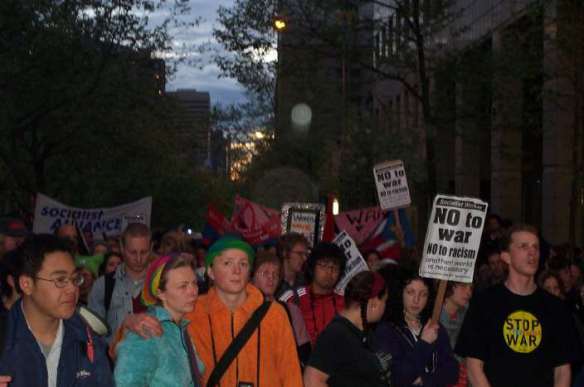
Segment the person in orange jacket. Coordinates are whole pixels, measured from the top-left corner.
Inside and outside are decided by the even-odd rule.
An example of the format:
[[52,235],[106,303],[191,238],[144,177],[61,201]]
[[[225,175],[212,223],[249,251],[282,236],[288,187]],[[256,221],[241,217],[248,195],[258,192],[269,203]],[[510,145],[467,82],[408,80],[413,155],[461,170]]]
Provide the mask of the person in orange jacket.
[[[213,370],[230,344],[253,314],[264,302],[264,297],[258,289],[249,283],[251,267],[255,256],[253,249],[246,242],[230,237],[225,237],[220,239],[211,246],[205,260],[207,272],[213,283],[208,293],[199,297],[194,310],[185,316],[191,323],[188,328],[189,334],[205,367],[202,383],[207,386]],[[264,317],[249,339],[221,377],[215,386],[260,387],[303,387],[302,378],[293,331],[286,313],[282,306],[277,303],[271,303]],[[151,321],[144,321],[137,315],[126,328],[131,330],[142,336],[155,335],[159,331],[150,326]]]

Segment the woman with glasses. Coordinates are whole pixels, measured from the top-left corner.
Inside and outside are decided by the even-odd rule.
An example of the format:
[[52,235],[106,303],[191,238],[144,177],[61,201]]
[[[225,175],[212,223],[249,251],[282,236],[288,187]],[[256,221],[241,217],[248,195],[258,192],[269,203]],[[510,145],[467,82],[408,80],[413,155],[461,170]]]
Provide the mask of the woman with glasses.
[[[298,288],[305,285],[304,271],[305,263],[309,254],[309,244],[306,238],[302,234],[292,232],[282,235],[278,240],[276,247],[276,252],[282,263],[282,278],[276,292],[276,298],[280,298],[285,293],[289,291],[293,291]],[[294,297],[293,301],[298,304],[298,298]]]
[[434,387],[451,385],[458,381],[458,364],[453,355],[446,330],[436,322],[430,320],[432,308],[432,286],[428,280],[420,277],[415,272],[403,271],[397,274],[396,288],[389,291],[396,296],[390,298],[384,321],[377,326],[372,343],[377,352],[391,355],[391,372],[393,385],[402,387],[417,386],[430,386]]
[[[278,257],[268,251],[263,251],[258,253],[254,262],[254,269],[252,279],[254,285],[262,292],[266,299],[270,300],[274,300],[274,295],[282,277],[282,266]],[[289,319],[293,328],[299,357],[302,366],[305,364],[309,357],[311,348],[310,339],[300,309],[294,304],[288,304],[281,302],[288,314]]]
[[197,282],[192,261],[183,256],[163,256],[152,262],[148,268],[142,293],[142,302],[149,307],[148,313],[160,321],[163,332],[162,336],[145,339],[130,331],[117,348],[117,359],[115,371],[115,381],[117,387],[132,386],[200,386],[203,365],[196,355],[194,346],[186,330],[189,321],[184,318],[185,314],[193,310],[198,293]]

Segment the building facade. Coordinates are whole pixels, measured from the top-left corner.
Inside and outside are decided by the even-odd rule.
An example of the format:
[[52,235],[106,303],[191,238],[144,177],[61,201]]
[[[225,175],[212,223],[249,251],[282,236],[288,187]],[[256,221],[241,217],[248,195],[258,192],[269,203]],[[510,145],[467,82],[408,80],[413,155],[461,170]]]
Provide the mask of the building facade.
[[[570,1],[492,0],[457,0],[448,4],[454,17],[433,35],[427,46],[430,80],[432,115],[435,130],[437,192],[479,197],[490,202],[490,211],[516,222],[528,222],[539,226],[545,239],[555,244],[571,241],[581,245],[583,241],[584,189],[583,179],[584,89],[584,38],[582,24],[583,6]],[[420,100],[412,89],[395,80],[381,79],[373,89],[374,112],[380,124],[397,133],[418,133],[422,138],[426,133]],[[391,60],[404,42],[402,25],[407,22],[394,8],[377,4],[375,15],[378,27],[373,37],[375,48],[374,58],[377,66],[390,66],[396,62]],[[410,81],[410,85],[419,86],[416,72],[402,71],[401,75]],[[420,8],[431,10],[436,1],[416,2]],[[454,61],[448,53],[456,53]]]
[[182,156],[188,159],[193,160],[195,165],[200,168],[207,166],[211,159],[211,142],[210,119],[210,96],[208,92],[201,92],[194,89],[178,89],[177,91],[167,92],[167,96],[174,98],[179,107],[177,117],[175,117],[175,122],[179,131],[184,138],[183,147],[179,152]]

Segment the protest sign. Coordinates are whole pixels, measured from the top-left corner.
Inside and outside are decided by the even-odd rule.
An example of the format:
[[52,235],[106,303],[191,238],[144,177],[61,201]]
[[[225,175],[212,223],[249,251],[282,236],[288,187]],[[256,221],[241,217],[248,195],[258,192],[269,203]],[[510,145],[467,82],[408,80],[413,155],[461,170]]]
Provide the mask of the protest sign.
[[332,241],[342,249],[347,260],[345,270],[336,287],[336,292],[343,293],[346,286],[351,279],[358,273],[368,269],[367,263],[366,263],[352,238],[344,230]]
[[315,246],[322,238],[325,220],[325,206],[317,203],[285,203],[282,208],[281,219],[283,233],[296,232],[306,237],[311,247]]
[[377,189],[380,206],[383,210],[404,207],[410,206],[411,202],[410,194],[403,162],[400,160],[382,162],[374,166],[373,171]]
[[109,236],[120,235],[128,223],[139,222],[150,226],[152,200],[151,196],[138,201],[115,207],[86,209],[72,207],[59,202],[39,192],[37,195],[33,228],[33,233],[53,233],[64,224],[76,224],[81,231],[88,236],[90,240],[102,240],[104,235]]
[[353,239],[358,245],[366,241],[373,233],[379,225],[386,217],[386,215],[380,207],[369,207],[360,209],[342,212],[335,216],[335,223],[339,230],[345,230]]
[[424,244],[423,256],[420,266],[419,272],[422,277],[471,283],[473,279],[474,268],[479,248],[484,222],[488,207],[487,203],[474,198],[437,195],[434,202]]

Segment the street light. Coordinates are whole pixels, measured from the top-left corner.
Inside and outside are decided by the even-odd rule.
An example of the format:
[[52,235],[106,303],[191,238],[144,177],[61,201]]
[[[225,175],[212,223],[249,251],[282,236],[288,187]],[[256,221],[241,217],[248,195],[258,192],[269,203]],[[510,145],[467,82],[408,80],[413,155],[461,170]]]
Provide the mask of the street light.
[[[272,25],[276,32],[277,38],[277,55],[276,64],[275,95],[274,111],[275,115],[276,129],[275,133],[276,137],[281,128],[280,121],[280,113],[279,109],[281,108],[280,95],[279,90],[280,86],[279,86],[281,74],[280,75],[281,65],[281,57],[282,53],[280,52],[281,40],[281,35],[287,28],[287,21],[286,17],[282,16],[281,14],[275,13],[272,20]],[[278,0],[277,8],[277,12],[280,12],[281,8],[280,0]]]
[[287,27],[287,22],[285,18],[281,16],[277,15],[276,14],[273,18],[273,26],[276,30],[277,32],[281,32],[285,30]]

